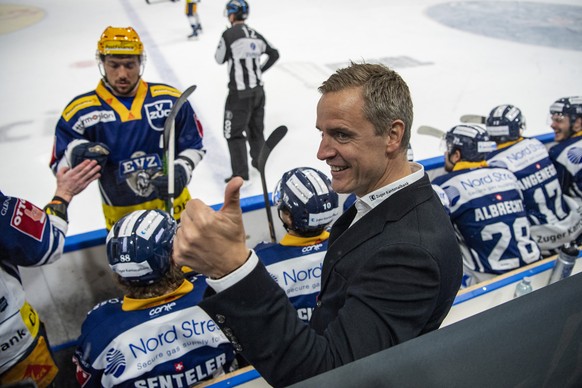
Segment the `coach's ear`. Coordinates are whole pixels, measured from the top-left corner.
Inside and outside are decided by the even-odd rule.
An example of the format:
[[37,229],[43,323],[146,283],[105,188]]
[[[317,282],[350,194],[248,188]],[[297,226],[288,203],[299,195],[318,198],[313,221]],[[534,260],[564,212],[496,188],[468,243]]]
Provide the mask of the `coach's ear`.
[[385,141],[386,141],[386,154],[393,154],[400,151],[401,149],[402,140],[404,136],[405,128],[404,121],[397,119],[392,122],[391,126],[388,131]]

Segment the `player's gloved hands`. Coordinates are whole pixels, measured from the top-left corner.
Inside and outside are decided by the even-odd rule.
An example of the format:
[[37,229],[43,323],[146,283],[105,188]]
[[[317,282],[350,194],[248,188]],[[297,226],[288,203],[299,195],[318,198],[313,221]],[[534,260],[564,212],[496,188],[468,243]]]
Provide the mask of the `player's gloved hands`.
[[[190,181],[192,170],[189,163],[184,158],[178,157],[174,163],[174,196],[179,196]],[[168,179],[167,175],[159,175],[151,180],[151,181],[159,197],[164,199],[168,198]]]
[[105,144],[97,142],[90,142],[86,140],[77,139],[70,143],[65,153],[68,163],[72,169],[85,160],[95,160],[101,167],[102,172],[108,159],[110,152],[109,148]]

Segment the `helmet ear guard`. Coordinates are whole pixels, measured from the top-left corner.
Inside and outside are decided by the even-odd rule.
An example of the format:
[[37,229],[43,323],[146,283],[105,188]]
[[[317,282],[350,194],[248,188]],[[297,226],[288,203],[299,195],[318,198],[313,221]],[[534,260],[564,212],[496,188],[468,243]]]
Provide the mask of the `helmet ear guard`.
[[277,184],[272,197],[273,203],[278,209],[280,218],[280,212],[285,211],[289,212],[292,220],[290,225],[283,221],[287,230],[292,230],[306,237],[318,234],[340,214],[339,205],[339,195],[331,188],[331,182],[327,176],[318,170],[308,167],[302,167],[293,169],[284,173],[281,179]]
[[117,221],[109,233],[106,240],[106,249],[110,268],[123,279],[123,281],[131,285],[146,286],[161,280],[171,267],[171,256],[173,240],[176,229],[176,223],[170,215],[160,210],[141,210],[130,213]]

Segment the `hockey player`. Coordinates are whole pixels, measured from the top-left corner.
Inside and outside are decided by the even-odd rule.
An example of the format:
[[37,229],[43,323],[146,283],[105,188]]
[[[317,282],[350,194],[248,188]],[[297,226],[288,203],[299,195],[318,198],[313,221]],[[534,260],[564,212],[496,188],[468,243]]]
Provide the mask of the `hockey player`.
[[497,143],[497,150],[487,154],[488,165],[505,168],[513,172],[518,180],[519,186],[523,194],[525,207],[531,226],[531,234],[545,257],[557,253],[557,249],[567,243],[574,241],[580,234],[582,230],[582,223],[580,215],[577,211],[578,206],[574,200],[563,195],[556,169],[549,156],[546,147],[538,140],[534,138],[525,138],[521,136],[526,127],[526,121],[520,109],[512,105],[499,105],[492,109],[486,120],[486,129],[491,139]]
[[560,98],[550,106],[551,126],[555,134],[555,140],[558,144],[549,149],[549,155],[557,170],[562,189],[565,194],[573,197],[581,207],[582,205],[582,96]]
[[486,154],[495,150],[496,146],[484,129],[476,125],[457,125],[446,133],[445,170],[449,173],[435,178],[432,183],[442,187],[450,200],[450,216],[456,230],[464,261],[464,286],[468,286],[494,277],[499,274],[515,269],[540,259],[540,249],[530,235],[530,224],[528,220],[522,195],[517,178],[511,171],[502,168],[488,167],[485,161]]
[[61,257],[68,225],[67,208],[72,198],[98,177],[100,168],[96,161],[84,161],[74,169],[62,168],[57,174],[57,187],[53,199],[42,209],[23,199],[7,196],[0,191],[0,279],[0,343],[2,344],[0,354],[0,387],[29,379],[42,388],[50,386],[59,371],[51,352],[44,325],[34,308],[27,302],[18,267],[33,267],[53,263]]
[[196,37],[202,32],[202,28],[197,10],[197,5],[201,0],[186,0],[185,9],[185,13],[187,17],[188,21],[192,28],[192,33],[187,37],[190,38]]
[[170,257],[176,224],[170,215],[160,210],[140,210],[128,214],[117,222],[107,236],[106,245],[108,261],[118,283],[124,294],[123,298],[104,301],[93,308],[88,314],[82,326],[77,348],[73,357],[77,369],[76,376],[81,387],[189,387],[232,370],[236,364],[233,346],[210,317],[197,306],[205,290],[205,281],[199,277],[192,276],[192,272],[185,273],[171,261]]
[[[241,176],[245,181],[249,180],[249,172],[246,141],[248,140],[252,166],[257,168],[259,154],[265,142],[264,135],[265,93],[263,87],[262,74],[270,68],[279,58],[279,53],[262,35],[245,24],[249,11],[249,3],[245,0],[231,0],[227,3],[225,13],[231,25],[222,35],[215,53],[215,58],[218,64],[228,63],[229,81],[228,85],[229,91],[225,105],[223,133],[228,145],[231,161],[232,176],[225,179],[226,183],[234,176]],[[264,53],[269,58],[261,65],[261,58]]]
[[271,275],[285,292],[297,310],[299,318],[308,322],[316,305],[316,297],[320,292],[321,270],[324,256],[327,249],[329,234],[327,226],[335,220],[340,213],[337,193],[331,187],[331,182],[325,174],[313,168],[301,167],[285,172],[273,193],[273,202],[277,207],[279,217],[288,233],[277,243],[260,243],[255,248],[256,253]]
[[[166,118],[181,93],[173,87],[163,84],[145,82],[141,77],[145,63],[145,54],[141,40],[136,31],[130,27],[110,27],[105,29],[97,44],[97,59],[102,78],[96,89],[74,98],[64,110],[57,124],[53,155],[50,165],[55,173],[64,166],[73,166],[85,159],[95,159],[104,167],[99,183],[107,230],[125,214],[138,209],[165,209],[168,192],[168,179],[162,168],[164,150],[163,131]],[[174,169],[174,217],[178,220],[186,202],[191,198],[187,187],[194,169],[204,156],[202,129],[190,104],[186,102],[178,112],[175,122],[176,156],[174,165],[169,167]]]

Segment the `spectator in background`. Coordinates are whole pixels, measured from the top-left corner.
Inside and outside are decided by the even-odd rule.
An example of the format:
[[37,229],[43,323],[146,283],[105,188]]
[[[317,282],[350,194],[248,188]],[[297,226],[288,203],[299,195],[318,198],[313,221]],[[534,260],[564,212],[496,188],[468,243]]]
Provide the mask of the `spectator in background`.
[[83,324],[73,360],[77,367],[76,377],[81,387],[156,386],[188,387],[230,371],[236,367],[234,350],[220,329],[204,311],[197,306],[205,290],[204,280],[190,272],[186,274],[171,261],[170,257],[176,224],[170,215],[160,210],[141,210],[130,213],[117,222],[107,236],[106,245],[109,264],[124,295],[123,299],[113,299],[100,303],[89,312]]
[[23,199],[7,196],[0,191],[0,299],[0,342],[2,346],[0,353],[0,385],[2,386],[30,379],[40,388],[50,387],[59,371],[52,354],[44,325],[34,308],[27,302],[18,267],[32,267],[50,264],[61,258],[68,225],[67,208],[72,199],[93,181],[99,178],[100,167],[97,162],[87,160],[72,169],[65,167],[58,171],[56,177],[56,190],[53,199],[42,209]]
[[582,100],[582,96],[560,98],[550,106],[551,126],[555,134],[554,140],[557,144],[552,147],[549,151],[549,155],[556,168],[563,193],[577,200],[578,207],[582,207]]
[[[74,166],[84,159],[98,160],[103,169],[99,183],[106,226],[108,230],[125,214],[140,209],[163,209],[168,211],[168,177],[163,170],[164,148],[164,126],[169,113],[181,94],[178,90],[168,85],[156,83],[147,83],[141,78],[145,65],[145,52],[140,37],[132,27],[109,27],[105,29],[97,43],[97,59],[102,78],[96,89],[76,97],[65,108],[56,126],[53,156],[50,165],[55,173],[64,166]],[[176,156],[174,165],[169,167],[174,169],[174,217],[178,220],[186,202],[191,198],[187,187],[191,179],[193,171],[205,154],[202,141],[202,128],[191,105],[186,101],[177,114],[175,121],[175,144]]]
[[491,139],[497,143],[497,149],[487,155],[487,161],[490,166],[505,168],[511,171],[516,177],[522,193],[526,212],[531,225],[531,235],[542,251],[542,255],[547,256],[556,254],[559,248],[574,241],[582,231],[582,223],[580,215],[577,210],[578,206],[574,200],[563,195],[556,169],[550,158],[545,145],[535,138],[525,138],[521,136],[526,127],[526,120],[520,109],[512,105],[500,105],[493,108],[486,120],[486,129]]
[[319,293],[321,284],[321,269],[324,256],[328,246],[329,232],[327,228],[339,215],[338,194],[333,191],[329,178],[320,171],[307,167],[293,169],[284,173],[273,193],[273,202],[287,233],[278,243],[260,243],[255,248],[256,254],[273,278],[286,293],[302,320],[308,322],[316,305],[316,298]]
[[445,170],[449,173],[434,178],[432,183],[441,187],[448,196],[450,204],[450,216],[456,229],[464,263],[464,286],[472,285],[533,262],[540,259],[540,249],[530,235],[530,226],[518,181],[511,171],[487,166],[486,155],[496,149],[496,145],[484,129],[476,125],[457,125],[446,133]]
[[[231,25],[222,35],[215,53],[215,58],[218,64],[228,63],[229,82],[227,86],[229,90],[225,105],[223,133],[228,145],[231,161],[232,176],[225,179],[226,183],[235,176],[241,176],[245,181],[249,181],[249,170],[247,152],[247,140],[250,148],[251,164],[254,168],[258,168],[258,158],[265,141],[264,137],[265,93],[263,87],[262,74],[270,68],[279,58],[279,53],[262,35],[244,23],[249,13],[249,3],[245,0],[229,0],[226,6],[226,15]],[[261,64],[261,58],[264,54],[269,58]]]

